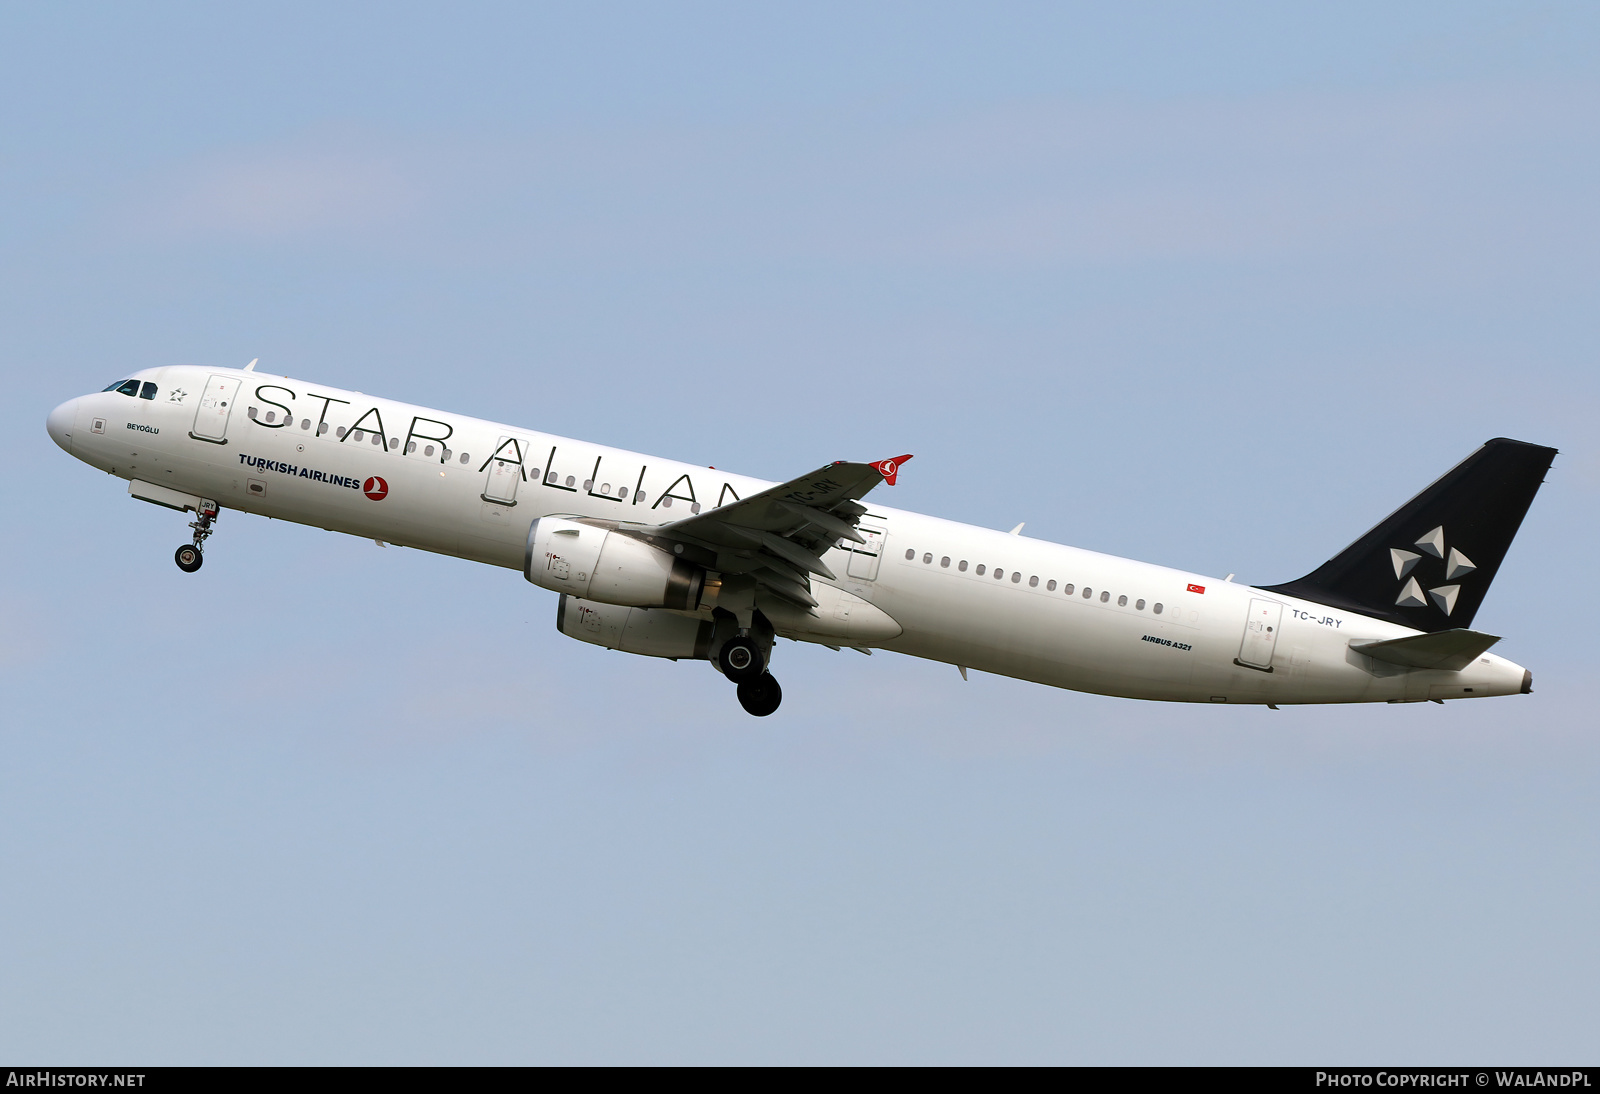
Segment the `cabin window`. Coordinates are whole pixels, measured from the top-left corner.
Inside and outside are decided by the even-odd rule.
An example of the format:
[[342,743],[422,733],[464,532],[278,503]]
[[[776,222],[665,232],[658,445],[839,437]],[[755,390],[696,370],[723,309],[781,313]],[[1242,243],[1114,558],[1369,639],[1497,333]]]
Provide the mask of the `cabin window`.
[[424,448],[424,456],[430,457],[433,455],[435,450],[433,445],[426,445]]
[[276,415],[274,411],[266,411],[264,418],[266,423],[270,424],[274,422]]
[[465,465],[470,462],[470,454],[464,452],[459,455],[459,463]]
[[247,408],[247,417],[253,420],[257,417],[258,408],[253,406]]
[[914,549],[908,549],[905,553],[905,559],[909,561],[914,560],[915,554]]
[[585,480],[583,486],[584,491],[589,492],[593,490],[593,479]]
[[372,433],[370,443],[374,445],[380,444],[382,440],[382,436],[377,433]]
[[398,450],[400,446],[399,438],[390,437],[388,447],[391,449]]
[[940,563],[941,568],[949,568],[952,559],[948,556],[942,556]]
[[625,500],[628,495],[628,491],[625,486],[621,486],[618,490],[619,499]]
[[1014,583],[1019,583],[1021,579],[1021,575],[1020,571],[1012,571],[1011,580]]
[[966,572],[968,568],[968,560],[961,560],[958,564],[958,570],[961,572]]
[[611,486],[608,482],[602,485],[600,493],[609,496],[611,490]]
[[1100,600],[1103,604],[1109,602],[1110,596],[1109,591],[1103,591],[1100,596]]
[[1075,590],[1075,586],[1070,583],[1064,586],[1063,589],[1064,594],[1069,596],[1073,594]]
[[441,450],[441,460],[446,462],[451,458],[452,454],[451,450],[447,447],[443,447]]
[[311,425],[310,420],[308,419],[304,419],[301,421],[300,428],[303,430],[309,430]]
[[1004,569],[996,568],[993,572],[993,575],[996,580],[1003,580],[1005,573]]
[[984,564],[977,564],[975,571],[976,575],[982,576],[986,573],[986,568]]
[[672,506],[673,498],[669,496],[665,496],[660,501],[660,506],[664,508],[671,508]]
[[147,400],[154,400],[157,392],[157,385],[153,382],[144,382],[140,391],[139,398]]
[[1039,579],[1036,575],[1029,578],[1029,585],[1032,589],[1038,587],[1039,583]]
[[575,486],[575,477],[570,475],[565,478],[565,484],[569,489]]
[[1153,613],[1158,615],[1162,613],[1163,609],[1163,606],[1159,601],[1153,605]]
[[342,440],[346,435],[346,427],[340,426],[336,431],[336,436]]
[[634,503],[637,504],[643,502],[647,496],[643,490],[636,490],[634,497]]
[[697,502],[692,502],[690,507],[692,514],[699,514],[701,510],[701,504]]
[[317,434],[320,435],[327,433],[329,428],[328,424],[325,422],[319,422],[317,429]]
[[1135,604],[1136,610],[1141,611],[1145,609],[1146,603],[1144,599],[1138,599]]
[[1119,607],[1124,607],[1128,604],[1128,599],[1126,595],[1120,595],[1117,602]]
[[1046,584],[1047,591],[1054,592],[1057,587],[1057,581],[1051,578]]
[[933,559],[932,553],[925,553],[923,556],[923,564],[931,564]]

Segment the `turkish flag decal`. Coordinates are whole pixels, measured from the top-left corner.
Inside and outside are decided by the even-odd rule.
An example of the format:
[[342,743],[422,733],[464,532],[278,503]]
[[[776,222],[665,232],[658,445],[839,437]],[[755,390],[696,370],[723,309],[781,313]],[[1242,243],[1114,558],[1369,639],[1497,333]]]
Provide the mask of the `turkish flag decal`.
[[367,498],[376,501],[382,500],[387,496],[388,488],[386,480],[381,477],[374,476],[366,479],[362,488]]
[[1190,583],[1187,587],[1187,591],[1192,593],[1203,594],[1205,593],[1205,586]]

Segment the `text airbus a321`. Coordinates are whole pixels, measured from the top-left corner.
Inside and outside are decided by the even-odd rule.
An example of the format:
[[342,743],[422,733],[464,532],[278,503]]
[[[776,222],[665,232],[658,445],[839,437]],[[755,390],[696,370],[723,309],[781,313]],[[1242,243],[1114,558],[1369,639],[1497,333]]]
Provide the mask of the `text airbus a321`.
[[708,661],[732,682],[746,711],[763,716],[777,710],[782,692],[771,672],[775,637],[866,650],[883,649],[1078,691],[1162,701],[1268,705],[1442,700],[1529,692],[1531,672],[1489,651],[1499,639],[1470,625],[1557,451],[1509,439],[1491,440],[1328,562],[1294,582],[1253,587],[868,503],[869,491],[893,482],[909,455],[875,462],[834,462],[781,484],[253,371],[183,366],[150,369],[59,405],[47,417],[48,434],[76,459],[128,480],[132,496],[195,515],[192,538],[175,552],[180,568],[196,572],[221,509],[234,509],[519,570],[529,582],[559,594],[556,627],[568,637],[639,655]]

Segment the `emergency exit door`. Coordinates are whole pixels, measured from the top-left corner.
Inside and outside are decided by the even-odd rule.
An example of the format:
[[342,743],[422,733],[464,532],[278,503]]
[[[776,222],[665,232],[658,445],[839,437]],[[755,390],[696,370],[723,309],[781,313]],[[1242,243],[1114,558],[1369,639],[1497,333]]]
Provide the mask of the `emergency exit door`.
[[241,381],[236,377],[211,376],[201,396],[190,434],[192,438],[219,444],[226,444],[226,430]]
[[1279,602],[1263,599],[1251,599],[1240,651],[1235,663],[1271,673],[1275,645],[1280,627],[1282,606]]
[[847,569],[848,576],[863,580],[871,581],[876,579],[880,563],[880,554],[884,543],[885,533],[884,529],[861,525],[856,530],[867,542],[860,544],[852,544]]

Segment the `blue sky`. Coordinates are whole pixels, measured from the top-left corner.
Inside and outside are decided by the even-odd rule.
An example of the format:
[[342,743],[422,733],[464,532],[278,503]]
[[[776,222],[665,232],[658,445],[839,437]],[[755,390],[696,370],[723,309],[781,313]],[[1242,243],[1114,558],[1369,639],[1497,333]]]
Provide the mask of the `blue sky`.
[[[0,446],[11,469],[0,596],[0,979],[0,1056],[46,1062],[1545,1062],[1592,1058],[1600,1041],[1600,810],[1593,795],[1597,506],[1600,16],[1580,5],[677,5],[533,5],[60,5],[0,12]],[[784,645],[780,715],[750,720],[710,669],[603,653],[554,632],[554,598],[509,573],[265,520],[225,514],[199,576],[171,566],[183,522],[60,453],[42,430],[50,406],[140,367],[258,358],[261,368],[778,479],[835,459],[917,453],[891,497],[896,505],[1247,581],[1278,582],[1308,571],[1491,435],[1563,450],[1476,622],[1536,674],[1533,697],[1380,709],[1218,710],[1104,700],[909,660]]]

